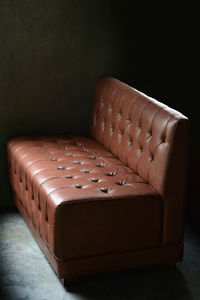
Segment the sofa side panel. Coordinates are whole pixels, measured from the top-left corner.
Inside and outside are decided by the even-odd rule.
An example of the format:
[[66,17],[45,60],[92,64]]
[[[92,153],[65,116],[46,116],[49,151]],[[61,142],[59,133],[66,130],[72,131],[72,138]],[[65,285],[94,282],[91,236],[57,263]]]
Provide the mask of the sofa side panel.
[[[167,131],[166,133],[168,137],[160,148],[157,153],[157,159],[151,169],[149,176],[149,183],[164,197],[164,215],[163,238],[163,244],[168,245],[179,244],[183,243],[184,231],[184,221],[186,201],[187,173],[188,151],[189,123],[187,118],[179,117],[181,118],[176,117],[171,119],[167,127]],[[166,157],[162,155],[162,147],[167,147],[168,149]]]
[[58,199],[58,191],[51,194],[48,203],[48,215],[54,217],[55,207],[56,207],[55,225],[55,232],[54,236],[55,240],[54,249],[54,253],[59,260],[71,260],[79,258],[90,257],[115,253],[123,253],[129,251],[135,251],[135,249],[145,249],[155,247],[161,247],[162,241],[163,202],[161,198],[152,196],[129,198],[131,199],[112,199],[92,201],[85,201],[77,203],[66,203],[56,206],[54,198]]

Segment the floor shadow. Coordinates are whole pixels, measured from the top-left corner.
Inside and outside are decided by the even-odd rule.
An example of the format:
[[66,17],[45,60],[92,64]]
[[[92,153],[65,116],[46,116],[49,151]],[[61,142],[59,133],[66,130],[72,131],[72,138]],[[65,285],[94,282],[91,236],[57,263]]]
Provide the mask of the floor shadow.
[[120,272],[103,275],[90,276],[77,282],[70,291],[81,298],[94,300],[103,299],[112,299],[119,300],[117,299],[145,300],[176,299],[186,300],[193,299],[188,288],[184,275],[177,269],[171,270],[162,270],[159,268],[143,268],[124,272]]

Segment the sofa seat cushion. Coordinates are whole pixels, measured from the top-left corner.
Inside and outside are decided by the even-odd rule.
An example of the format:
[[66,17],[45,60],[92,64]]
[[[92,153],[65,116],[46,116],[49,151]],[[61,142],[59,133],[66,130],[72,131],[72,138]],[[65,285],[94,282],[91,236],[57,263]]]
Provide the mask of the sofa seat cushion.
[[69,136],[18,137],[11,139],[8,144],[8,157],[11,181],[13,189],[28,215],[31,219],[34,226],[48,247],[54,257],[59,260],[68,260],[111,253],[118,253],[151,247],[157,247],[161,245],[163,217],[163,200],[154,189],[131,169],[93,139],[86,136]]

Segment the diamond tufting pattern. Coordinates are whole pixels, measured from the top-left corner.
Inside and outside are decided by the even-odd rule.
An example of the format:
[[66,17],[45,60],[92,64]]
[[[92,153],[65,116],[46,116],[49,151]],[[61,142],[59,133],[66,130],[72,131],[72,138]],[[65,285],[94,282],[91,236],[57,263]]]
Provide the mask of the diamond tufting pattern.
[[97,141],[103,145],[140,176],[147,182],[151,184],[157,191],[161,192],[163,177],[157,178],[155,172],[161,174],[160,169],[167,163],[170,147],[170,143],[173,137],[174,131],[174,126],[182,116],[180,113],[130,87],[112,78],[105,78],[100,81],[96,87],[94,103],[91,120],[90,129],[90,133]]

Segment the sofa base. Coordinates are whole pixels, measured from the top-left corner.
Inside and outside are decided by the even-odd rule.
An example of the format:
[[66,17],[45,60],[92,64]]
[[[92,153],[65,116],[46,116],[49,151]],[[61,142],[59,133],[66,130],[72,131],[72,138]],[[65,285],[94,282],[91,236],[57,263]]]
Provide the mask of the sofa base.
[[91,257],[80,258],[69,260],[59,260],[54,256],[33,225],[31,220],[23,206],[21,201],[15,194],[14,197],[15,203],[17,207],[30,229],[33,235],[39,244],[42,250],[52,265],[55,271],[59,277],[64,279],[62,284],[66,285],[71,284],[77,277],[99,273],[109,272],[147,266],[175,266],[176,262],[181,261],[183,256],[183,245],[167,246],[153,248],[147,249],[140,249],[133,251],[103,255]]

